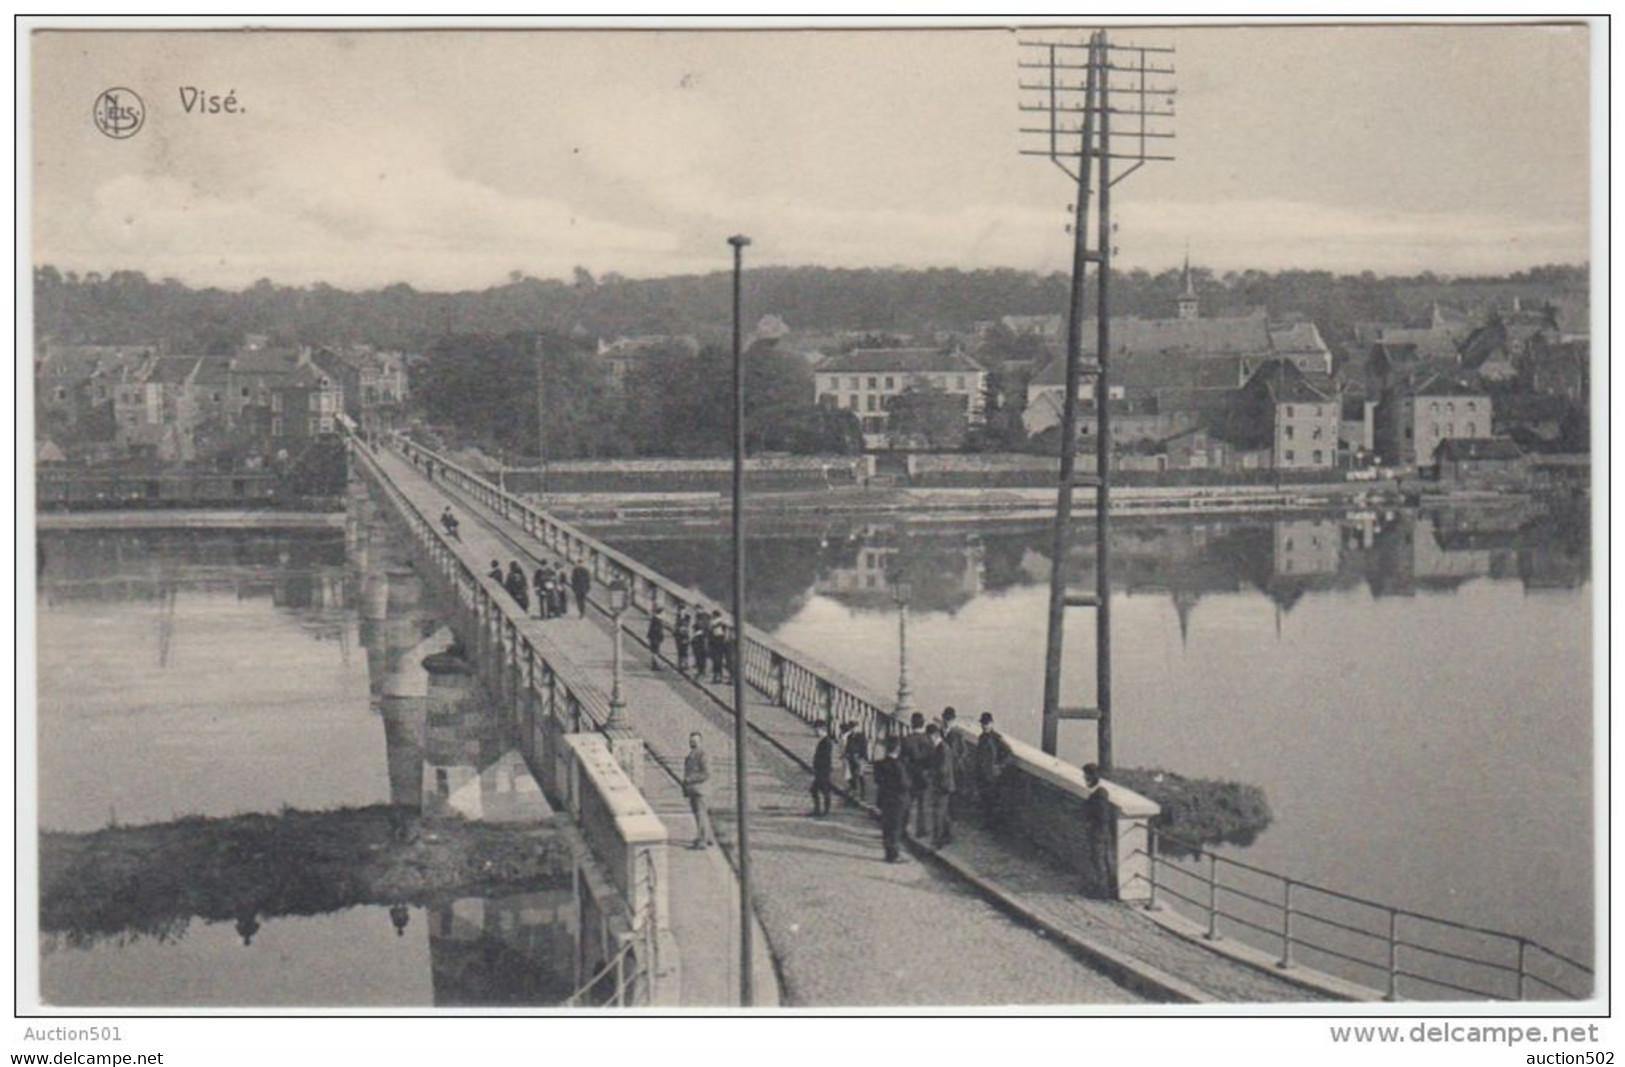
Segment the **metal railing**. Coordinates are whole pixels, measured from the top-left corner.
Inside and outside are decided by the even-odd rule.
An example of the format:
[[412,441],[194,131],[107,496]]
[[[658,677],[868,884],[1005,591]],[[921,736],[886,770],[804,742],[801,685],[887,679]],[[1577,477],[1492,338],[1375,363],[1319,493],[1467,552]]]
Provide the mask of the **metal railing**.
[[[1133,853],[1148,857],[1151,907],[1163,896],[1176,899],[1205,919],[1212,940],[1243,930],[1278,947],[1283,970],[1303,964],[1293,953],[1317,955],[1363,974],[1359,983],[1398,1000],[1402,980],[1473,997],[1515,1000],[1541,993],[1577,1000],[1589,995],[1594,972],[1586,965],[1529,939],[1377,903],[1255,867],[1147,827],[1148,843]],[[400,434],[390,444],[431,479],[444,482],[516,525],[560,557],[587,565],[596,582],[624,581],[632,604],[648,612],[655,606],[699,608],[732,621],[721,604],[669,578]],[[888,701],[849,676],[747,625],[744,631],[745,680],[776,703],[811,725],[853,720],[875,741],[907,730],[885,707]],[[1206,863],[1205,875],[1164,856],[1156,846],[1161,839]],[[487,581],[491,598],[503,611],[520,614],[496,583]],[[591,711],[599,724],[607,717],[607,704],[595,688]]]
[[619,946],[594,974],[564,1001],[563,1007],[612,1007],[647,1006],[651,1000],[653,974],[658,972],[659,919],[656,906],[657,872],[651,853],[642,852],[643,869],[639,885],[645,892],[644,904],[629,933],[623,936]]
[[1174,900],[1174,910],[1205,924],[1203,936],[1213,942],[1232,936],[1256,949],[1277,952],[1276,967],[1286,971],[1309,963],[1381,993],[1389,1001],[1401,999],[1403,980],[1416,990],[1495,1000],[1551,998],[1584,999],[1591,995],[1593,968],[1528,938],[1379,903],[1245,863],[1147,825],[1145,846],[1131,851],[1147,858],[1148,910]]
[[[473,653],[496,671],[505,709],[523,706],[522,750],[534,768],[535,717],[549,716],[570,732],[601,728],[610,718],[606,696],[558,650],[541,646],[519,628],[528,617],[501,585],[464,562],[444,531],[399,491],[374,461],[361,438],[355,437],[355,452],[372,468],[381,491],[385,493],[450,598],[470,616],[477,647]],[[644,891],[643,905],[618,949],[591,978],[566,1001],[566,1006],[580,1006],[595,997],[594,1006],[628,1006],[647,1002],[658,963],[657,869],[652,852],[642,851],[640,880],[628,892],[634,901],[640,888]],[[532,700],[518,700],[528,693]]]
[[[608,583],[619,579],[627,585],[631,604],[647,612],[657,605],[672,609],[681,604],[735,624],[726,607],[695,590],[679,584],[534,505],[504,490],[473,472],[399,434],[389,444],[430,478],[451,486],[516,525],[560,557],[587,565],[596,583]],[[899,724],[886,708],[890,701],[833,666],[818,661],[747,624],[744,630],[744,674],[746,681],[777,704],[816,728],[832,721],[853,721],[875,741],[906,732],[906,724]]]

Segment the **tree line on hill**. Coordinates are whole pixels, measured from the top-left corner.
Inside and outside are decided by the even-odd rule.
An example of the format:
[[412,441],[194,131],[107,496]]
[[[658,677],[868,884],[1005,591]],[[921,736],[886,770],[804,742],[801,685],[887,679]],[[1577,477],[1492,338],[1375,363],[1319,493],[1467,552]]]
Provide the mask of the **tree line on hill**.
[[[230,351],[247,334],[263,334],[286,344],[359,343],[408,351],[424,351],[447,336],[549,332],[607,338],[622,334],[691,334],[708,341],[725,342],[731,310],[729,273],[645,279],[597,278],[581,267],[570,281],[535,279],[515,270],[505,283],[477,291],[425,292],[404,284],[354,292],[327,285],[286,286],[264,279],[245,289],[193,288],[170,277],[156,282],[137,271],[77,274],[42,265],[33,272],[37,337],[89,343],[166,342],[176,351],[204,354]],[[930,330],[959,330],[1004,316],[1065,313],[1068,276],[1004,269],[973,270],[837,269],[817,267],[752,268],[744,277],[747,315],[777,315],[796,330],[871,330],[907,334]],[[1337,275],[1323,271],[1194,271],[1205,317],[1266,307],[1273,317],[1310,317],[1340,356],[1359,322],[1413,322],[1426,317],[1429,303],[1533,302],[1586,291],[1588,272],[1584,266],[1548,266],[1502,276],[1447,279],[1428,273],[1413,276]],[[1133,270],[1116,275],[1114,315],[1171,316],[1181,285],[1180,272]]]

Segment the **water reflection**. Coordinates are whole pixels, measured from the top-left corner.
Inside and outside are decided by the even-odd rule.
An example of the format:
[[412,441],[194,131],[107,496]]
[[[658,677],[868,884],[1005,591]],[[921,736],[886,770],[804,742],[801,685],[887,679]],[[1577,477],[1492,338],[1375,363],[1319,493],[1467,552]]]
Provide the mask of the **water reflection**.
[[[1583,958],[1592,944],[1592,749],[1589,515],[1584,501],[1458,510],[1359,510],[1266,516],[1134,517],[1113,523],[1115,753],[1120,763],[1263,787],[1276,819],[1245,851],[1246,861],[1366,897],[1524,934]],[[912,585],[909,657],[916,706],[992,712],[1009,735],[1038,741],[1048,585],[1054,564],[1049,527],[1042,521],[941,522],[915,515],[895,522],[759,522],[749,555],[751,620],[884,696],[897,690],[899,645],[891,589],[898,580]],[[718,598],[728,592],[726,530],[606,524],[593,531],[665,572]],[[1093,620],[1082,611],[1068,619],[1061,703],[1090,705],[1094,690]],[[1072,586],[1089,582],[1095,562],[1094,530],[1084,522],[1062,561]],[[1077,764],[1094,757],[1094,736],[1086,724],[1062,724],[1059,755]],[[792,561],[793,573],[768,572],[778,560]]]
[[[1255,588],[1288,612],[1311,593],[1364,588],[1375,598],[1450,591],[1477,577],[1520,581],[1526,590],[1577,589],[1589,579],[1589,517],[1583,503],[1543,505],[1519,499],[1504,506],[1473,509],[1355,511],[1273,517],[1125,518],[1114,523],[1111,558],[1112,585],[1119,593],[1168,595],[1186,632],[1195,607],[1204,596]],[[1047,583],[1052,564],[1049,527],[1041,521],[958,524],[902,520],[801,526],[751,536],[749,610],[753,622],[771,630],[797,615],[813,593],[862,612],[893,611],[892,589],[900,582],[910,585],[912,611],[953,615],[981,595]],[[646,526],[603,526],[594,531],[666,573],[720,600],[728,595],[729,569],[725,530],[657,529]],[[1079,578],[1092,574],[1095,553],[1092,530],[1081,521],[1065,564]]]
[[[489,707],[477,701],[431,712],[421,660],[452,641],[387,525],[356,500],[346,529],[254,531],[119,530],[48,532],[40,589],[41,826],[83,832],[116,823],[165,822],[186,814],[227,815],[289,806],[310,809],[389,802],[414,811],[427,805],[428,823],[401,832],[431,832],[439,815],[502,821],[537,818],[541,795]],[[314,915],[267,915],[250,906],[212,921],[186,916],[157,928],[89,938],[65,932],[41,939],[42,994],[62,1005],[557,1005],[572,993],[578,974],[578,907],[571,888],[505,897],[365,905]],[[352,642],[365,652],[349,662]]]

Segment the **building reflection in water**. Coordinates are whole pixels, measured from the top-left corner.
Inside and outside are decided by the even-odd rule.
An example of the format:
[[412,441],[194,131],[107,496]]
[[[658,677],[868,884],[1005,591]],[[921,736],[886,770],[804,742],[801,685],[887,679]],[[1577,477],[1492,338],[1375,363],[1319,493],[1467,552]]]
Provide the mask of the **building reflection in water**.
[[[1589,502],[1584,498],[1542,504],[1519,498],[1491,507],[1372,510],[1269,516],[1123,518],[1114,524],[1111,570],[1114,589],[1124,595],[1165,595],[1173,602],[1183,634],[1203,597],[1255,589],[1288,613],[1307,595],[1364,588],[1373,598],[1447,592],[1477,578],[1521,582],[1526,591],[1578,588],[1589,579]],[[955,613],[973,600],[1014,588],[1047,583],[1051,566],[1048,524],[1029,520],[953,524],[905,520],[779,529],[752,535],[751,569],[772,579],[750,589],[752,619],[771,629],[795,615],[810,593],[860,612],[893,612],[890,590],[900,580],[910,585],[915,613]],[[683,582],[716,597],[727,593],[727,562],[714,551],[715,539],[700,533],[613,525],[594,531]],[[1081,531],[1065,563],[1081,582],[1093,573],[1093,531]]]
[[167,666],[185,630],[177,625],[179,603],[189,598],[227,596],[239,601],[268,600],[278,611],[295,619],[315,640],[337,642],[347,663],[355,598],[354,576],[347,563],[347,542],[338,530],[295,529],[231,530],[164,529],[160,530],[101,530],[52,531],[42,535],[47,559],[40,578],[40,597],[45,606],[60,603],[109,603],[152,602],[154,609],[155,656],[160,666]]

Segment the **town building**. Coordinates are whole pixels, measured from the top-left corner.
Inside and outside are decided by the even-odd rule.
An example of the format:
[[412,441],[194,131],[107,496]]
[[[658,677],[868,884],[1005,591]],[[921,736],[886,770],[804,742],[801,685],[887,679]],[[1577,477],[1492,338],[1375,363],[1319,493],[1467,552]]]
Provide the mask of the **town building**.
[[1488,436],[1491,432],[1493,413],[1491,398],[1482,388],[1457,377],[1441,374],[1431,374],[1416,380],[1403,382],[1387,391],[1378,404],[1376,424],[1378,450],[1385,464],[1399,466],[1426,466],[1433,463],[1436,450],[1441,443],[1452,438],[1476,438]]
[[862,348],[826,359],[815,368],[815,399],[818,404],[849,410],[859,417],[867,449],[887,447],[888,403],[910,388],[934,388],[961,402],[965,428],[981,423],[988,372],[963,352],[924,348]]
[[[124,382],[141,379],[162,351],[155,344],[110,345],[84,345],[47,342],[35,366],[36,402],[43,421],[51,423],[54,430],[70,436],[112,437],[111,407],[117,387]],[[105,425],[89,426],[93,421]]]
[[1528,481],[1528,460],[1517,444],[1507,438],[1481,438],[1452,438],[1439,443],[1434,456],[1435,478],[1453,488],[1485,491],[1523,487]]
[[1545,335],[1537,335],[1530,343],[1522,369],[1522,375],[1532,392],[1542,395],[1556,397],[1578,404],[1586,404],[1589,396],[1590,347],[1587,337],[1552,339]]
[[1342,403],[1335,389],[1325,384],[1317,385],[1290,360],[1278,359],[1261,364],[1242,391],[1243,396],[1231,413],[1232,418],[1253,427],[1269,442],[1272,466],[1278,470],[1329,470],[1337,466]]
[[368,346],[350,346],[339,348],[323,348],[311,355],[312,363],[340,385],[345,413],[365,432],[386,431],[399,423],[407,392],[404,356],[400,352],[374,350]]

